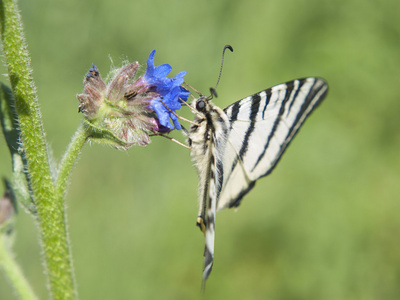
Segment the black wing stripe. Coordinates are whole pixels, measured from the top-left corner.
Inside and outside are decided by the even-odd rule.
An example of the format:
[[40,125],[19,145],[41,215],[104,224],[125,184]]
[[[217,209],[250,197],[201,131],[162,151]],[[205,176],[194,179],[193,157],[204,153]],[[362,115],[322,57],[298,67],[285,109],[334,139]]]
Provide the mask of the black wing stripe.
[[292,100],[288,107],[286,116],[288,116],[290,114],[292,107],[296,100],[299,92],[301,89],[305,81],[305,79],[301,80],[294,80],[294,84],[298,84],[297,89],[296,87],[295,92],[292,98]]
[[257,116],[259,110],[261,97],[257,94],[252,97],[252,103],[249,118],[251,120],[250,125],[246,132],[241,149],[240,148],[239,154],[240,158],[243,158],[248,149],[249,140],[251,135],[255,128],[255,120]]
[[219,196],[221,191],[224,178],[223,164],[222,160],[219,160],[218,158],[217,163],[218,180],[217,193],[217,199],[219,199]]
[[[326,89],[326,85],[322,84],[316,88],[315,87],[319,80],[316,80],[310,88],[307,96],[300,110],[296,116],[296,118],[287,135],[285,139],[286,142],[281,145],[280,149],[279,154],[275,159],[273,163],[269,169],[262,175],[260,177],[266,176],[270,174],[277,164],[288,146],[289,146],[294,137],[307,117],[319,104],[326,94],[327,90],[325,90],[317,99],[316,96],[322,89]],[[314,105],[312,103],[314,99]]]
[[255,185],[256,181],[251,181],[247,187],[247,188],[241,191],[239,195],[237,195],[237,196],[234,200],[229,203],[229,208],[238,207],[240,204],[242,199]]
[[255,128],[255,120],[259,110],[261,97],[260,98],[259,94],[256,94],[252,96],[252,101],[250,113],[249,118],[251,120],[250,125],[246,132],[241,148],[239,152],[239,156],[236,157],[232,164],[231,172],[230,172],[229,176],[230,176],[237,165],[238,161],[243,158],[248,149],[249,140],[251,135]]
[[[216,163],[217,179],[218,179],[216,187],[217,199],[219,199],[219,197],[223,183],[224,177],[223,161],[223,157],[220,156],[222,155],[218,155],[215,159],[216,159]],[[221,136],[225,137],[228,136],[229,128],[227,127],[232,125],[227,124],[221,116],[215,121],[219,123],[218,128],[221,128],[222,134]],[[215,145],[217,149],[220,149],[221,147],[225,148],[226,141],[225,138],[221,138],[219,135],[218,138],[214,136]]]
[[238,101],[232,105],[232,110],[230,118],[232,123],[231,124],[231,128],[233,123],[234,122],[238,119],[237,118],[240,108],[240,101]]
[[279,124],[282,119],[281,117],[283,114],[285,110],[285,106],[287,102],[290,98],[290,94],[294,91],[289,89],[293,89],[293,82],[288,82],[290,83],[286,83],[287,88],[286,89],[285,96],[281,104],[278,116],[275,120],[274,124],[270,133],[267,139],[267,141],[262,152],[260,154],[256,162],[251,171],[253,172],[255,168],[256,168],[263,158],[266,153],[266,151],[269,146],[271,140],[275,134],[275,133],[278,128]]
[[264,107],[262,113],[262,119],[264,119],[265,113],[266,110],[270,100],[270,97],[267,97],[271,94],[266,91],[263,92],[261,92],[258,94],[263,94],[261,93],[265,94],[265,98],[266,96],[264,103]]

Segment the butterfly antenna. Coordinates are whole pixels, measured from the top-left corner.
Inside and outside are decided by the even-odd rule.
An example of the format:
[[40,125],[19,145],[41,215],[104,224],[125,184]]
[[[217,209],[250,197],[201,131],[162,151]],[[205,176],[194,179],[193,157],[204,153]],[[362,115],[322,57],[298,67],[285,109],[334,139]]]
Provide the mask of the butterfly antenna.
[[[225,45],[223,49],[221,64],[220,70],[217,82],[215,86],[214,91],[215,96],[217,96],[215,92],[215,90],[216,90],[220,80],[222,73],[223,65],[224,61],[224,57],[226,49],[229,49],[232,53],[233,51],[233,49],[231,45]],[[213,93],[210,88],[211,94],[212,96],[213,94]]]
[[215,97],[216,99],[218,96],[217,91],[216,93],[216,89],[211,87],[210,90],[210,96],[207,98],[212,99]]

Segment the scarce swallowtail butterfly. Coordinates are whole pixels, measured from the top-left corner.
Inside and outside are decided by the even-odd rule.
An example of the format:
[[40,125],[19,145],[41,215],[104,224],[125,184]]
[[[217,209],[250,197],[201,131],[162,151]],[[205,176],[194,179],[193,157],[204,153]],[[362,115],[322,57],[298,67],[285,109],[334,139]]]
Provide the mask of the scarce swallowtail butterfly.
[[191,108],[195,113],[195,118],[186,134],[188,135],[188,144],[191,150],[191,155],[197,169],[199,177],[199,199],[200,205],[197,220],[197,224],[205,235],[204,264],[203,275],[203,288],[213,266],[216,212],[228,207],[238,207],[243,197],[254,187],[256,180],[271,173],[286,149],[308,116],[321,102],[327,94],[328,85],[322,78],[308,77],[287,82],[262,91],[232,104],[223,110],[211,102],[211,97],[200,96],[191,103]]

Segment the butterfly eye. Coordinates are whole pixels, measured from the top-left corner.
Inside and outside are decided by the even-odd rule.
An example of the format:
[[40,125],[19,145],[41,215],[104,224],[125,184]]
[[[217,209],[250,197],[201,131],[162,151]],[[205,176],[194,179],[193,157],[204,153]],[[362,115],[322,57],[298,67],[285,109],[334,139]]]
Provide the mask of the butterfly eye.
[[205,102],[202,100],[201,100],[197,102],[196,105],[196,109],[199,111],[203,111],[205,108]]

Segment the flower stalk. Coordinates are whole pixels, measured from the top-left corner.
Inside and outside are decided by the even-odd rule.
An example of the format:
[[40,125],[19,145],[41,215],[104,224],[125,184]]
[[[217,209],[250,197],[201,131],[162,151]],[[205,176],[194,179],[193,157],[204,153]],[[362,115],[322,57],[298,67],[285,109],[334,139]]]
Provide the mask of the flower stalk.
[[68,186],[69,178],[73,167],[84,145],[89,137],[90,133],[86,129],[84,122],[82,122],[79,126],[72,139],[61,161],[58,169],[56,185],[56,192],[57,198],[61,198],[65,197],[65,193]]

